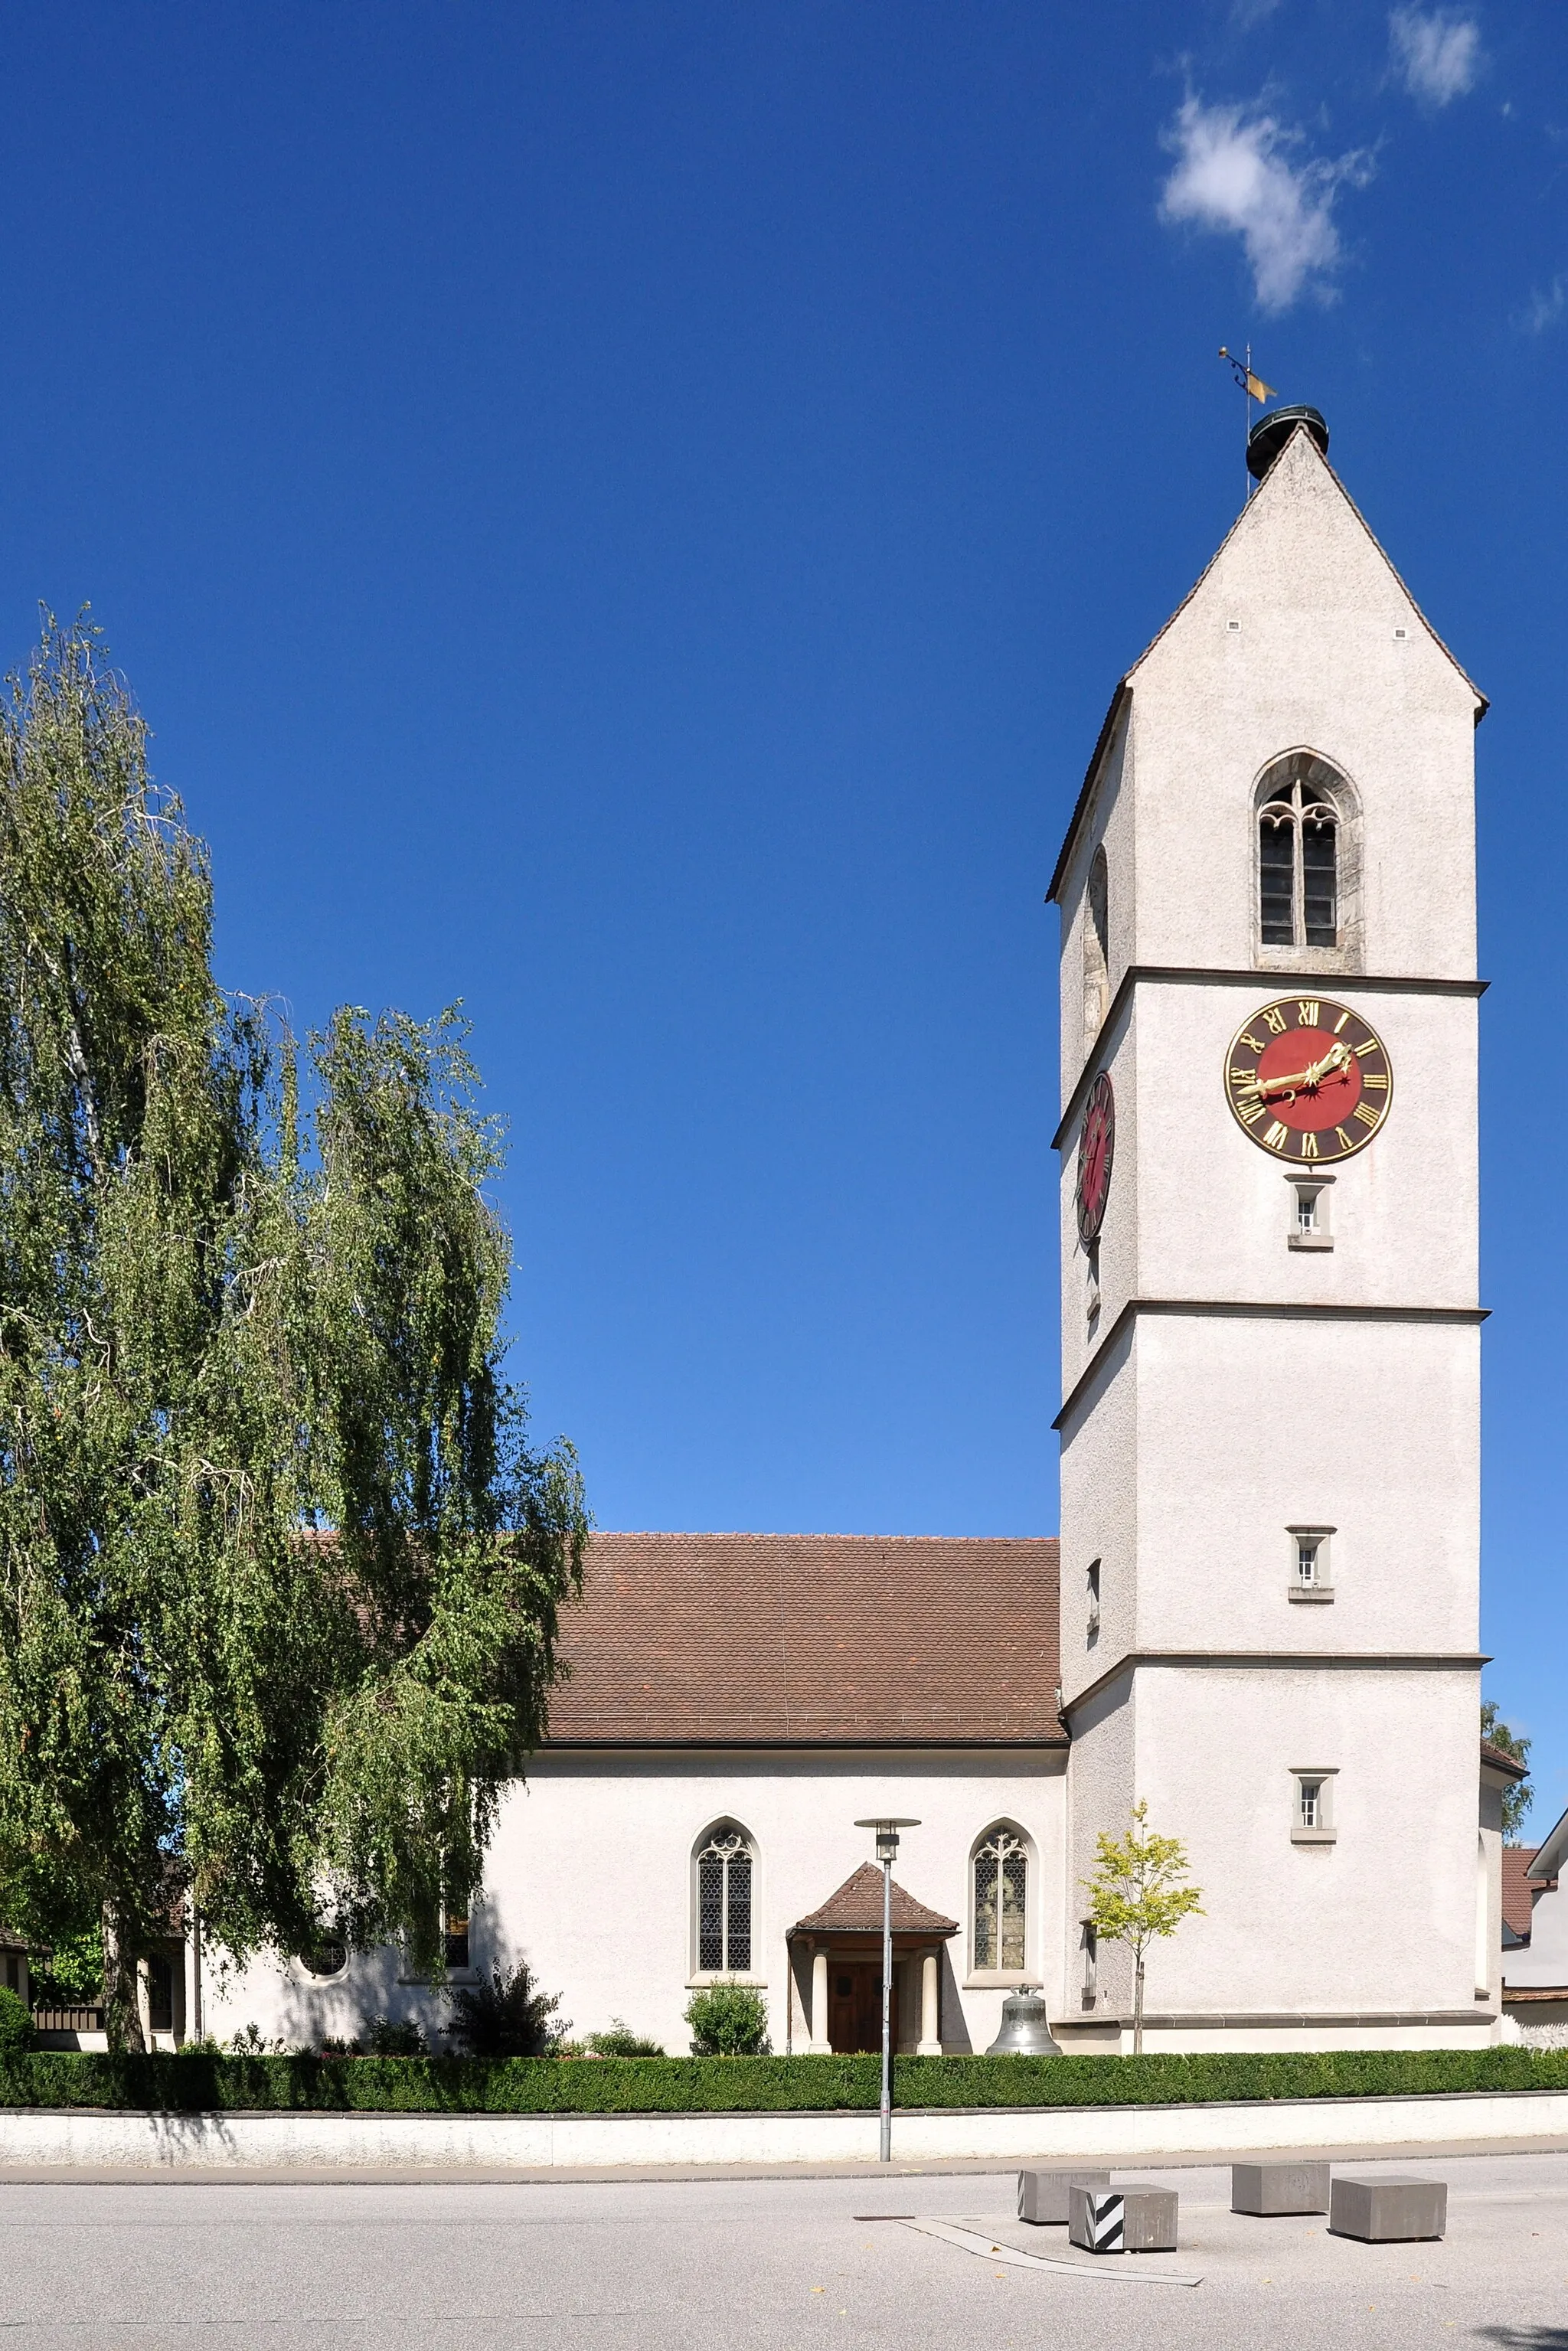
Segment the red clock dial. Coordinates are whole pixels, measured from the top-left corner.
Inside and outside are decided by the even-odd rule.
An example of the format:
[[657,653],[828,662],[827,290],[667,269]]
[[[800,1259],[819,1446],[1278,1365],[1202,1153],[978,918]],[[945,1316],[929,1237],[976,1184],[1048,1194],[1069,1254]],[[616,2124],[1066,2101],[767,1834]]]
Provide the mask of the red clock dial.
[[1096,1239],[1103,1220],[1113,1161],[1114,1137],[1114,1096],[1110,1073],[1103,1071],[1096,1077],[1087,1100],[1080,1136],[1076,1192],[1079,1233],[1085,1247]]
[[1392,1099],[1392,1070],[1385,1046],[1362,1016],[1345,1006],[1322,998],[1291,997],[1264,1007],[1239,1030],[1228,1050],[1225,1076],[1227,1098],[1237,1120],[1259,1146],[1293,1162],[1326,1162],[1345,1158],[1363,1148],[1385,1121]]

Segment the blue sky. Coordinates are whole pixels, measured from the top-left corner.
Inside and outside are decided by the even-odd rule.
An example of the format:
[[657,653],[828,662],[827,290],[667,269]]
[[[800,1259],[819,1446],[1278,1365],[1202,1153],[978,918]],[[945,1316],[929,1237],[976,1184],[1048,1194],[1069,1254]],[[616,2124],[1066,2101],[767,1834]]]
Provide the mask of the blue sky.
[[1568,1799],[1564,1654],[1564,1086],[1545,1081],[1562,1050],[1568,33],[1555,0],[1388,13],[1341,0],[1202,5],[104,5],[8,16],[0,653],[22,657],[42,598],[67,613],[89,598],[155,728],[154,764],[214,846],[224,980],[281,993],[302,1026],[343,998],[428,1013],[462,996],[493,1106],[511,1123],[516,1353],[541,1431],[575,1437],[601,1524],[1014,1533],[1055,1527],[1054,920],[1042,892],[1111,685],[1206,561],[1240,502],[1240,417],[1216,347],[1252,342],[1268,380],[1329,415],[1335,462],[1427,611],[1495,705],[1479,737],[1485,1045],[1486,1622],[1490,1691],[1537,1741],[1542,1830]]

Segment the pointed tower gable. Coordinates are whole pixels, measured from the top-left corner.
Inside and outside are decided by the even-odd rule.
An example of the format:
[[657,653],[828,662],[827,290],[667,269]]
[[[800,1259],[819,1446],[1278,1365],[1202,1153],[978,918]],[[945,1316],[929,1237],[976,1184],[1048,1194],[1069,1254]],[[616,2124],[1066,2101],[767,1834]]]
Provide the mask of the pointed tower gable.
[[1342,612],[1358,605],[1379,615],[1396,608],[1405,626],[1420,632],[1452,670],[1478,722],[1488,702],[1427,618],[1343,485],[1305,426],[1299,425],[1188,594],[1129,669],[1122,684],[1130,688],[1193,609],[1208,593],[1269,596],[1299,611]]
[[[1309,434],[1296,432],[1192,592],[1127,674],[1120,793],[1125,838],[1110,886],[1132,919],[1125,961],[1138,965],[1304,967],[1258,952],[1257,796],[1270,763],[1297,751],[1326,760],[1342,779],[1347,807],[1345,918],[1342,946],[1312,964],[1320,971],[1473,977],[1473,734],[1485,700],[1432,630]],[[1081,893],[1093,822],[1075,843],[1066,872]],[[1395,848],[1401,886],[1392,897],[1385,885]],[[1073,888],[1062,894],[1070,921]]]

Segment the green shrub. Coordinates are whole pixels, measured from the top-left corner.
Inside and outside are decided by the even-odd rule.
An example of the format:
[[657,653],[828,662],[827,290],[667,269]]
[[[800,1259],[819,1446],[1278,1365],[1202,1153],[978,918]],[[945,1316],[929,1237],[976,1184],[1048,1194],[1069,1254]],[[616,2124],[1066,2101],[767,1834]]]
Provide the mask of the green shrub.
[[33,2048],[35,2030],[30,2011],[18,1993],[7,1987],[0,1987],[0,2053],[24,2052]]
[[534,2058],[554,2053],[564,2037],[566,2023],[557,2019],[561,1995],[544,1995],[526,1961],[521,1961],[507,1977],[493,1967],[490,1983],[456,1989],[450,1993],[453,2015],[448,2035],[459,2052],[472,2058]]
[[383,2058],[415,2058],[426,2055],[428,2047],[423,2031],[415,2020],[373,2017],[364,2020],[359,2038],[349,2044],[350,2053]]
[[721,1980],[695,1994],[683,2014],[692,2034],[692,2053],[697,2057],[767,2056],[770,2049],[766,2005],[758,1991],[732,1980]]
[[[639,2058],[563,2064],[553,2059],[373,2058],[348,2064],[315,2055],[151,2054],[0,2052],[0,2106],[17,2108],[110,2107],[141,2112],[265,2111],[477,2113],[873,2112],[878,2103],[879,2061],[874,2055]],[[1227,2100],[1291,2100],[1472,2092],[1568,2091],[1568,2052],[1512,2045],[1479,2051],[1391,2051],[1121,2056],[897,2058],[894,2098],[900,2108],[1051,2108],[1176,2105]],[[1278,2144],[1292,2144],[1289,2117],[1281,2116]]]
[[630,2030],[622,2017],[612,2017],[610,2028],[588,2033],[582,2045],[588,2053],[597,2057],[611,2058],[663,2058],[666,2053],[662,2045],[652,2040],[639,2036]]

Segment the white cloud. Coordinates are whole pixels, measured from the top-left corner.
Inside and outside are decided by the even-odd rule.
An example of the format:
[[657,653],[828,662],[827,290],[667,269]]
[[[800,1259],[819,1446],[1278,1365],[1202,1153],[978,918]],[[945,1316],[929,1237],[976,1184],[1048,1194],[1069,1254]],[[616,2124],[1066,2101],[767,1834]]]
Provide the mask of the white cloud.
[[1373,174],[1370,151],[1354,150],[1337,159],[1292,160],[1301,134],[1283,128],[1273,116],[1242,107],[1207,106],[1189,95],[1164,140],[1177,160],[1162,193],[1160,214],[1165,221],[1240,236],[1254,277],[1258,299],[1266,311],[1281,312],[1309,287],[1323,299],[1333,298],[1329,279],[1341,256],[1340,240],[1331,214],[1341,186],[1362,186]]
[[1568,306],[1568,280],[1558,275],[1547,289],[1534,291],[1524,313],[1518,323],[1525,332],[1538,336],[1561,321]]
[[1477,21],[1439,8],[1427,15],[1412,5],[1396,8],[1389,17],[1391,60],[1409,96],[1439,108],[1468,92],[1474,85],[1480,62],[1479,30]]

